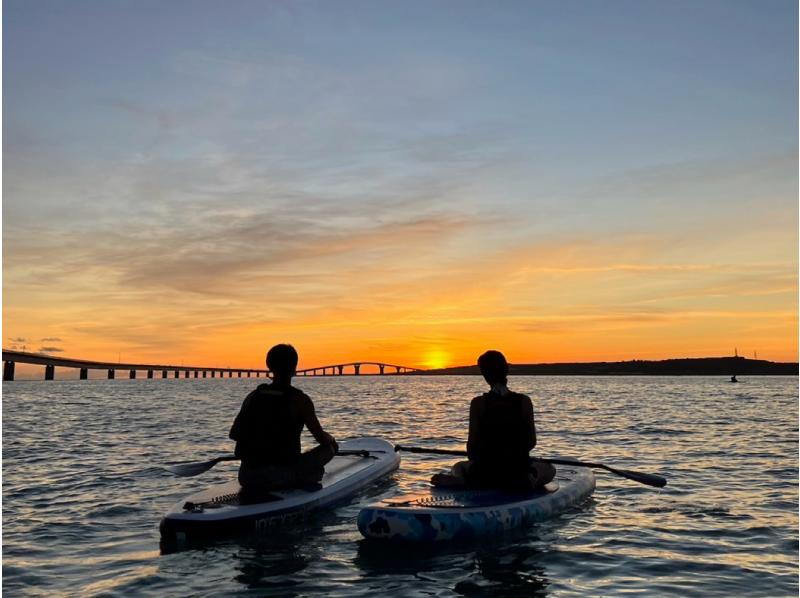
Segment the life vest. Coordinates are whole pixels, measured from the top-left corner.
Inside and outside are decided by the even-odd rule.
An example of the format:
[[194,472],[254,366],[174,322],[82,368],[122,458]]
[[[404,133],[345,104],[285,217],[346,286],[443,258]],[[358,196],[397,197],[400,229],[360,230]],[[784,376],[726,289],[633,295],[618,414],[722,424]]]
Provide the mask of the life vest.
[[304,424],[297,400],[303,392],[294,388],[277,389],[268,384],[261,385],[246,398],[231,430],[230,437],[236,441],[235,455],[249,466],[276,465],[286,465],[296,460],[301,454],[300,437]]
[[523,487],[529,484],[528,478],[531,422],[524,418],[523,402],[527,397],[518,393],[509,392],[504,397],[492,391],[483,395],[483,410],[477,415],[478,441],[470,443],[470,455],[473,462],[470,470],[469,483],[474,486],[495,487]]

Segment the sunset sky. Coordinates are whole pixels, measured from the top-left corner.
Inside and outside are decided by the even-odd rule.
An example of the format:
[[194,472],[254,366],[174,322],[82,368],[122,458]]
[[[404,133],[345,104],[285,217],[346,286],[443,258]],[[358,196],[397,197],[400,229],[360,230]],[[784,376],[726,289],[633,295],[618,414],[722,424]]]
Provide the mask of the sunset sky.
[[262,367],[265,348],[282,341],[296,345],[304,367],[362,359],[425,367],[470,364],[488,347],[504,351],[512,362],[586,361],[729,355],[734,353],[779,361],[797,360],[798,185],[797,6],[793,1],[351,2],[5,0],[3,9],[3,346],[78,358],[241,367]]

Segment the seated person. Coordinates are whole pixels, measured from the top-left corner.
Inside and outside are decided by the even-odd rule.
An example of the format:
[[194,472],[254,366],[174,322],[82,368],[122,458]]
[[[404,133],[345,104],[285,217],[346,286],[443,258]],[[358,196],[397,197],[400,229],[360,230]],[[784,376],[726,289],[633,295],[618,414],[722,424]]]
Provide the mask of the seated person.
[[[266,358],[266,364],[273,377],[272,383],[260,385],[246,397],[230,431],[229,437],[236,441],[235,454],[241,461],[238,478],[241,485],[245,491],[259,492],[317,485],[324,474],[324,465],[332,459],[338,449],[335,438],[323,430],[316,416],[313,402],[304,392],[290,385],[298,363],[298,354],[291,345],[279,344],[270,349]],[[301,454],[300,435],[305,425],[320,445],[311,450]]]
[[513,490],[529,490],[542,487],[555,477],[556,470],[550,463],[530,461],[529,451],[536,446],[536,432],[532,402],[528,396],[510,391],[507,387],[508,364],[504,356],[498,351],[487,351],[477,360],[481,372],[490,387],[490,391],[473,399],[470,406],[469,431],[467,450],[469,460],[456,463],[449,474],[435,474],[430,482],[437,486]]

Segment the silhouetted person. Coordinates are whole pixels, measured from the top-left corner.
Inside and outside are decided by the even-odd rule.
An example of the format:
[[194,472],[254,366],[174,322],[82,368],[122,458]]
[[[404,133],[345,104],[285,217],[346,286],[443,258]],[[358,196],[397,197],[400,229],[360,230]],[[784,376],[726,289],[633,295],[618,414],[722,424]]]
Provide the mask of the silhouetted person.
[[487,351],[477,360],[481,372],[490,387],[490,391],[473,399],[470,406],[469,431],[467,450],[469,460],[455,463],[450,474],[438,474],[433,476],[431,483],[437,486],[525,490],[538,488],[553,480],[556,470],[550,463],[530,462],[529,451],[536,446],[536,434],[533,407],[529,397],[509,390],[507,386],[508,364],[504,356],[498,351]]
[[734,376],[731,376],[731,380],[729,380],[733,383],[738,383],[738,381],[736,375],[732,375]]
[[[235,456],[242,458],[238,478],[244,490],[257,492],[291,488],[313,486],[320,481],[324,473],[324,465],[332,459],[338,447],[334,438],[323,430],[316,416],[313,402],[306,394],[290,385],[298,363],[298,354],[291,345],[280,344],[271,348],[267,354],[266,364],[273,376],[272,384],[261,384],[246,397],[230,431],[229,437],[236,441]],[[301,453],[300,435],[305,425],[320,445],[305,453]]]

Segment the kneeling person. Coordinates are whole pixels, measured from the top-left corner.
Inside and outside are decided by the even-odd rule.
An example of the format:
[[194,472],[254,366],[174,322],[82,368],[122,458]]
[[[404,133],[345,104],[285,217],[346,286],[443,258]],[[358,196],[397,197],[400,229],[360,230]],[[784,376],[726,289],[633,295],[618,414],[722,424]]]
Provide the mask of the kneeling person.
[[481,372],[490,387],[490,391],[473,399],[470,406],[469,431],[467,450],[469,461],[463,461],[454,465],[450,474],[438,474],[433,476],[431,483],[437,486],[514,490],[528,490],[542,487],[555,477],[556,470],[550,463],[530,461],[529,451],[536,446],[536,433],[532,401],[528,396],[510,391],[507,386],[508,364],[504,356],[499,351],[487,351],[477,360]]
[[[290,345],[280,344],[271,348],[267,354],[266,365],[273,375],[273,383],[261,385],[246,397],[230,431],[229,437],[236,441],[235,454],[241,461],[238,478],[244,490],[258,492],[311,486],[319,483],[324,473],[324,465],[333,458],[338,448],[335,439],[323,429],[316,416],[313,402],[306,394],[290,385],[298,363],[297,351]],[[305,425],[320,445],[302,454],[300,435]]]

